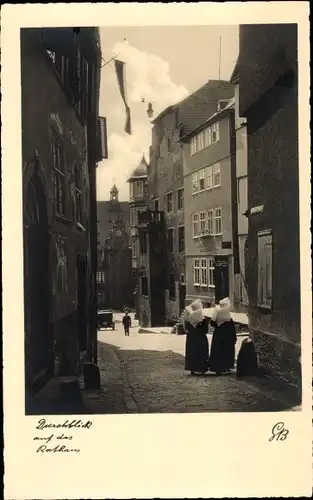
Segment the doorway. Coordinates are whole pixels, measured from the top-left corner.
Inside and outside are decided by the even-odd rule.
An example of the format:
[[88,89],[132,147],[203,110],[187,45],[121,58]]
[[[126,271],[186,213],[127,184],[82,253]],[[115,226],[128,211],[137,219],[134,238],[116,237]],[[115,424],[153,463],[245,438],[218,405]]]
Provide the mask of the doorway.
[[224,298],[229,296],[229,277],[228,258],[223,256],[216,256],[215,259],[215,302],[217,303]]
[[45,192],[43,186],[37,174],[34,174],[28,184],[24,200],[24,298],[25,320],[25,381],[27,389],[31,392],[37,392],[53,373],[53,336],[50,312],[51,308],[51,297],[49,267],[49,259],[50,241]]

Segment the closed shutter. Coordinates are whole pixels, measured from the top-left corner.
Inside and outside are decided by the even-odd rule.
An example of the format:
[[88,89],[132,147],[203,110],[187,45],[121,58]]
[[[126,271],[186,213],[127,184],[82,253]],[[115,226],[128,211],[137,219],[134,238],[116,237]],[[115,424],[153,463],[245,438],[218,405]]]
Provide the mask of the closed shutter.
[[99,117],[97,123],[97,135],[96,142],[97,140],[96,150],[96,161],[98,162],[108,158],[107,136],[107,125],[106,118],[104,117]]

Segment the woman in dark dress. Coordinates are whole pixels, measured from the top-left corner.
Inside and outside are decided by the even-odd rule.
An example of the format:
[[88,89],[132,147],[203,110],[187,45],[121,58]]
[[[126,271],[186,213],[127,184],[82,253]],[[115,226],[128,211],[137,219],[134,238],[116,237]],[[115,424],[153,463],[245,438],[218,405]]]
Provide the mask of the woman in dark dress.
[[214,327],[214,331],[212,340],[209,364],[210,370],[218,374],[228,372],[234,368],[235,354],[235,345],[237,340],[235,326],[230,314],[230,300],[227,298],[220,301],[219,305],[212,314],[211,325]]
[[196,301],[186,308],[184,316],[184,327],[187,333],[186,337],[185,358],[185,370],[191,372],[191,375],[198,373],[204,374],[209,369],[209,346],[207,337],[208,329],[208,319],[203,317],[201,301]]

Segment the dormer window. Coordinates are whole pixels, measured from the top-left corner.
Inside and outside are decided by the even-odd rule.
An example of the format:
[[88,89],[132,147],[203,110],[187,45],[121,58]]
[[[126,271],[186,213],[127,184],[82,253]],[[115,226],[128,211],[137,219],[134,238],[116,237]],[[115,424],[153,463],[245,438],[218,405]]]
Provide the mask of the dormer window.
[[225,108],[229,101],[230,100],[219,100],[217,104],[217,112],[219,112],[223,109]]

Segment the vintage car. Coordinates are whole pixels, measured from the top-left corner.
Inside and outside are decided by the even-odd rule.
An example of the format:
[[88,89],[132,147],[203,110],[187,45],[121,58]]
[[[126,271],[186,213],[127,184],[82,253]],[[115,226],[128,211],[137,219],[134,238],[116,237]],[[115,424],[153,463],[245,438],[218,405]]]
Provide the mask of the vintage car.
[[113,312],[108,310],[98,310],[97,317],[97,326],[99,330],[102,328],[110,328],[115,331],[115,322],[113,316]]

